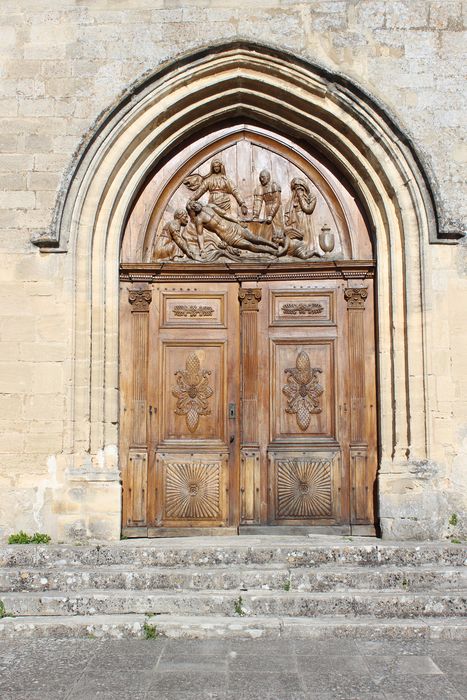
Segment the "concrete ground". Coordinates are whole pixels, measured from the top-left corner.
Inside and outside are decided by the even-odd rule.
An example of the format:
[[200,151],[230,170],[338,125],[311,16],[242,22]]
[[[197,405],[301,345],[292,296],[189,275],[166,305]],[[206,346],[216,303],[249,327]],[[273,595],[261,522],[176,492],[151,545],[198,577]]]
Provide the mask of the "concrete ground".
[[331,641],[171,640],[162,638],[147,640],[36,640],[0,643],[0,696],[1,700],[199,700],[312,700],[351,700],[442,700],[467,698],[467,642],[443,641],[369,641],[335,640]]

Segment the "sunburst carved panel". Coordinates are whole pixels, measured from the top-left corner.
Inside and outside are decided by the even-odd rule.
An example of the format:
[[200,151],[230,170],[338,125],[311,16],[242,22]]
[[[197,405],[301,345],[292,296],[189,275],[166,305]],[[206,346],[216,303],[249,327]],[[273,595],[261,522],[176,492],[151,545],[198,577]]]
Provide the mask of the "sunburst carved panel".
[[331,473],[332,465],[330,460],[322,459],[311,460],[285,459],[276,461],[276,484],[277,506],[277,517],[282,519],[291,518],[313,518],[331,516],[332,512],[332,488]]
[[166,463],[165,482],[165,518],[170,519],[218,519],[221,515],[220,495],[221,491],[221,470],[222,464],[218,462],[207,463],[197,462]]

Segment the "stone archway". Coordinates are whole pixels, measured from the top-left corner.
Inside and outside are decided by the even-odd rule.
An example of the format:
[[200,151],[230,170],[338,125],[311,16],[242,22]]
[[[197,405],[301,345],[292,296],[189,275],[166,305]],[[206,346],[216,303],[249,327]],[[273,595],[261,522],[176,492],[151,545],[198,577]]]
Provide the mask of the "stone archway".
[[111,472],[117,487],[116,448],[118,441],[118,261],[123,227],[134,200],[147,176],[168,153],[192,134],[239,115],[289,135],[320,153],[352,186],[370,223],[379,267],[378,293],[380,468],[381,511],[383,531],[397,515],[385,494],[391,494],[393,476],[407,473],[407,460],[427,458],[427,411],[424,333],[425,284],[421,241],[436,240],[436,218],[432,194],[424,171],[401,131],[380,106],[349,81],[272,48],[237,42],[188,55],[162,67],[135,87],[100,120],[68,175],[51,230],[33,240],[45,252],[67,251],[69,278],[75,292],[73,351],[69,400],[71,418],[67,435],[65,462],[77,473]]

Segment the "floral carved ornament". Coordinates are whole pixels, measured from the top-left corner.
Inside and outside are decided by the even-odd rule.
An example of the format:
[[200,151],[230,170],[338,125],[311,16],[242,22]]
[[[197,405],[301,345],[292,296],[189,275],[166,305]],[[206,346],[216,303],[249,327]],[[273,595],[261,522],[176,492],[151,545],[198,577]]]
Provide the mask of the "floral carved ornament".
[[323,371],[319,368],[312,368],[308,354],[302,350],[297,357],[295,367],[283,370],[287,376],[287,382],[282,390],[287,399],[286,413],[295,414],[298,426],[303,431],[307,430],[312,414],[321,413],[320,398],[324,391],[318,379],[318,374]]
[[175,411],[176,415],[184,415],[186,418],[186,425],[191,433],[195,432],[199,423],[199,417],[203,415],[210,415],[211,411],[208,406],[208,400],[213,394],[213,390],[209,385],[208,378],[212,371],[207,370],[202,370],[199,359],[195,353],[190,353],[186,359],[185,368],[175,371],[176,381],[176,385],[172,390],[172,394],[177,400]]

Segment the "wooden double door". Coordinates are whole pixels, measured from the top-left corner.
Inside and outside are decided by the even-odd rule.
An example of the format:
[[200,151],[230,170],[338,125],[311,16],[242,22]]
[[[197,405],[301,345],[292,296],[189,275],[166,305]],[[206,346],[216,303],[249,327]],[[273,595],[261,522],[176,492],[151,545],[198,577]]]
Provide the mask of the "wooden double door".
[[122,284],[121,300],[121,392],[120,449],[123,485],[123,531],[127,536],[182,534],[205,532],[232,533],[234,527],[260,533],[265,526],[307,527],[322,531],[373,533],[376,466],[376,420],[375,347],[372,278],[352,282],[339,279],[245,282],[162,283],[155,285]]

